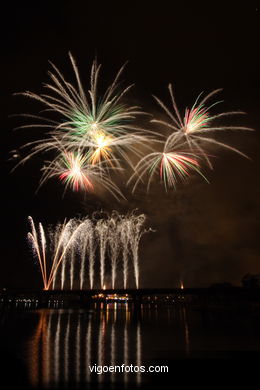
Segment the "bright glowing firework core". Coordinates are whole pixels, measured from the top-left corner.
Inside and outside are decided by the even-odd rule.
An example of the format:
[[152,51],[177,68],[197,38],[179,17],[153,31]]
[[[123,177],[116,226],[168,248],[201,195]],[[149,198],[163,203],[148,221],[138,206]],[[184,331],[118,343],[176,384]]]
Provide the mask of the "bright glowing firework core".
[[98,124],[97,123],[93,123],[91,126],[91,130],[97,130],[98,128]]
[[86,157],[80,154],[76,154],[72,152],[65,152],[63,158],[64,156],[64,163],[67,168],[66,172],[61,173],[59,177],[61,181],[63,181],[70,184],[75,191],[81,188],[85,189],[89,191],[93,191],[94,189],[93,185],[86,175],[82,169],[86,161]]
[[103,132],[99,130],[93,132],[92,137],[93,143],[95,148],[93,152],[91,154],[89,160],[91,164],[95,164],[100,162],[103,159],[110,161],[111,157],[110,153],[111,149],[109,146],[111,144],[112,138],[112,137],[107,135]]

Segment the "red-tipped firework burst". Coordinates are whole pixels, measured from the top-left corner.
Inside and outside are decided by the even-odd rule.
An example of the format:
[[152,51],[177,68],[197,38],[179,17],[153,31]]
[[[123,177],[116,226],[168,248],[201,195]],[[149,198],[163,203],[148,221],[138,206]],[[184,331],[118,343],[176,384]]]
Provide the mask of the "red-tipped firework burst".
[[180,153],[169,152],[171,153],[162,153],[160,168],[160,177],[164,183],[167,183],[166,187],[174,187],[175,189],[177,178],[178,177],[183,180],[190,175],[190,171],[200,171],[200,166],[198,162],[195,158],[190,157]]
[[176,186],[178,179],[185,181],[194,171],[200,175],[207,181],[204,175],[202,174],[199,162],[199,155],[186,151],[185,146],[187,147],[186,142],[180,143],[179,137],[172,133],[166,140],[163,145],[163,152],[154,152],[147,155],[140,160],[136,166],[134,174],[129,178],[128,184],[134,181],[134,185],[132,191],[134,192],[137,186],[143,179],[146,174],[148,174],[147,190],[149,190],[152,179],[159,170],[159,175],[161,180],[164,184],[166,190],[169,188],[176,188]]
[[208,135],[213,132],[233,130],[252,131],[254,129],[242,126],[237,126],[215,125],[215,121],[225,117],[240,114],[244,114],[244,112],[238,111],[222,112],[211,116],[209,110],[223,101],[217,101],[206,108],[205,104],[211,97],[221,91],[221,88],[213,91],[200,100],[202,92],[197,98],[191,109],[186,108],[183,119],[178,108],[173,93],[172,86],[170,83],[168,87],[170,93],[172,108],[168,108],[160,99],[155,96],[154,97],[157,102],[171,121],[166,121],[155,119],[151,121],[169,129],[178,136],[181,142],[185,139],[192,153],[199,153],[206,161],[208,165],[212,168],[212,165],[207,153],[205,150],[207,145],[211,144],[215,146],[225,148],[233,151],[247,158],[249,158],[244,153],[228,144],[219,141]]
[[64,155],[64,165],[68,168],[64,172],[59,175],[60,180],[71,186],[76,192],[80,188],[84,189],[88,191],[93,191],[94,187],[90,180],[84,172],[84,166],[86,162],[87,157],[80,154],[76,154],[73,152],[66,152]]

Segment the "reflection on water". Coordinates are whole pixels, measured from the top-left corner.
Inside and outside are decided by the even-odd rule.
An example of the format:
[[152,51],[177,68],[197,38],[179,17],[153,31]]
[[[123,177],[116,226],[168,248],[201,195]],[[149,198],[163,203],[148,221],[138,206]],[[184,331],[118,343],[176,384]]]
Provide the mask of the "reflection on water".
[[183,321],[185,333],[185,347],[187,355],[189,354],[189,329],[188,325],[187,316],[186,310],[187,310],[185,306],[184,306],[180,309],[182,309]]
[[141,320],[136,318],[134,327],[130,327],[132,311],[128,304],[113,303],[105,305],[101,303],[99,307],[89,312],[81,310],[39,310],[38,315],[38,322],[35,330],[28,343],[27,365],[29,374],[30,382],[33,387],[45,387],[63,384],[65,386],[72,383],[79,384],[93,382],[134,382],[139,383],[141,379],[141,373],[115,372],[110,372],[100,375],[90,370],[90,366],[113,366],[125,364],[126,366],[132,364],[138,366],[142,366]]
[[[212,365],[213,375],[216,365],[213,360],[217,358],[229,358],[243,352],[243,357],[260,356],[259,316],[240,315],[224,310],[208,312],[195,310],[189,305],[143,304],[136,306],[130,303],[106,303],[99,302],[86,309],[42,309],[20,310],[16,308],[4,311],[0,321],[2,341],[6,340],[9,349],[13,349],[24,365],[31,387],[37,389],[77,389],[81,388],[114,389],[132,389],[146,383],[160,386],[162,380],[167,381],[167,374],[155,374],[129,371],[97,373],[98,366],[130,366],[169,365],[169,377],[175,380],[178,374],[184,379],[181,369],[190,370],[194,367],[195,360],[201,365],[201,358],[213,361]],[[244,355],[250,351],[257,352],[258,355]],[[188,369],[187,362],[191,362]]]

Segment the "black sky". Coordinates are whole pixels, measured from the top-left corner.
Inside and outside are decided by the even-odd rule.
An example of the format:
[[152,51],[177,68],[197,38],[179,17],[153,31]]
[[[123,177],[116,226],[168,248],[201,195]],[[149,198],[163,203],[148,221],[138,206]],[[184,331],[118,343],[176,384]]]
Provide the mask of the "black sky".
[[[196,1],[192,6],[183,2],[170,4],[165,1],[98,2],[82,1],[65,2],[43,1],[31,3],[14,1],[9,3],[2,12],[1,29],[1,108],[2,142],[1,165],[3,169],[2,192],[2,230],[0,286],[21,287],[39,286],[40,276],[31,260],[26,243],[26,218],[30,215],[46,224],[60,221],[64,218],[87,213],[97,209],[128,211],[137,208],[148,215],[148,223],[157,231],[145,237],[141,248],[142,264],[141,285],[146,286],[176,286],[182,277],[186,286],[200,286],[226,281],[238,284],[245,273],[260,273],[259,220],[260,215],[259,204],[260,195],[259,178],[260,159],[259,155],[260,63],[259,55],[260,21],[260,5],[247,2],[242,5],[229,3],[224,6],[210,3],[201,7]],[[224,139],[250,156],[252,160],[247,160],[231,152],[217,151],[214,161],[214,171],[204,170],[211,183],[209,185],[196,176],[186,184],[180,184],[176,192],[165,194],[163,187],[153,186],[150,195],[140,190],[135,197],[129,196],[129,201],[120,204],[109,197],[88,197],[85,201],[80,194],[69,193],[62,199],[63,188],[59,183],[51,182],[35,194],[40,176],[40,161],[34,160],[10,175],[14,163],[8,160],[10,151],[17,148],[36,134],[34,130],[22,130],[13,133],[13,128],[21,123],[21,119],[9,118],[11,114],[28,112],[33,113],[40,107],[22,97],[14,97],[12,93],[28,90],[41,93],[41,83],[48,81],[49,60],[55,63],[69,79],[73,77],[67,51],[72,52],[78,63],[83,82],[87,85],[91,62],[95,55],[102,64],[102,82],[106,84],[125,61],[129,61],[124,77],[126,85],[135,82],[135,87],[129,98],[153,112],[158,110],[152,99],[152,93],[167,101],[167,84],[172,81],[178,103],[182,109],[191,104],[201,91],[209,92],[217,88],[222,88],[223,110],[242,110],[247,112],[247,116],[241,118],[241,124],[254,128],[256,132],[225,135]]]

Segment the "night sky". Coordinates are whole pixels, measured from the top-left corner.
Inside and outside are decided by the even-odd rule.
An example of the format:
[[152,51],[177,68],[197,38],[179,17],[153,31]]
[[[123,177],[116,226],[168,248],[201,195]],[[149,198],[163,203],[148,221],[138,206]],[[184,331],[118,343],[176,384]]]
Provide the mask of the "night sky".
[[[41,287],[40,274],[30,256],[26,240],[28,214],[44,224],[55,223],[69,217],[89,214],[95,210],[116,210],[127,212],[136,208],[147,215],[147,224],[156,231],[144,237],[140,248],[141,262],[141,287],[179,286],[181,278],[187,287],[209,285],[213,283],[228,282],[238,285],[245,273],[260,274],[260,211],[259,207],[260,191],[259,179],[260,67],[259,47],[260,27],[260,5],[248,2],[235,6],[227,2],[226,6],[212,4],[202,7],[195,1],[193,7],[183,2],[169,6],[167,1],[96,2],[84,1],[63,2],[44,1],[31,3],[10,1],[2,13],[1,27],[1,109],[2,143],[1,164],[3,175],[2,181],[1,258],[0,287]],[[69,192],[63,197],[63,186],[57,180],[50,181],[36,193],[40,176],[41,159],[36,158],[10,174],[15,162],[10,160],[10,151],[44,134],[40,129],[12,131],[23,123],[23,119],[9,116],[19,113],[37,113],[42,107],[23,97],[13,96],[14,92],[32,91],[38,93],[42,92],[42,83],[48,81],[49,59],[72,81],[73,75],[68,56],[70,50],[76,59],[84,85],[88,88],[90,67],[95,55],[102,64],[101,85],[107,86],[123,62],[129,61],[124,75],[125,85],[136,83],[129,96],[129,101],[140,104],[150,113],[158,113],[158,107],[152,99],[152,93],[169,102],[167,86],[171,81],[179,107],[183,110],[192,103],[201,91],[209,92],[218,88],[223,88],[219,98],[224,100],[220,110],[241,110],[247,112],[246,116],[232,118],[233,123],[254,128],[254,133],[241,132],[224,134],[219,138],[246,153],[252,160],[246,159],[230,151],[216,150],[212,159],[214,166],[213,172],[204,166],[203,171],[209,180],[209,185],[200,176],[194,176],[185,184],[179,183],[177,190],[166,193],[163,186],[155,184],[148,195],[143,185],[133,197],[128,189],[124,189],[128,202],[117,202],[110,195],[103,193],[98,196]]]

